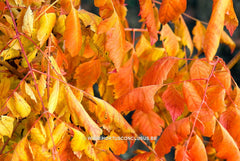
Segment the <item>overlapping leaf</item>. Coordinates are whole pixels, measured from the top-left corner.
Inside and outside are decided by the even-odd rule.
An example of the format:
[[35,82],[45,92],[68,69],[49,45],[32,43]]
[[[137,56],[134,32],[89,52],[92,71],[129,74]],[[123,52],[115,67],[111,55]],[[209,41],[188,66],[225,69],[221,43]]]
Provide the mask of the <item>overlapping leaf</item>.
[[159,157],[161,157],[170,152],[171,147],[176,145],[181,142],[185,139],[187,138],[187,137],[190,133],[190,125],[189,118],[184,118],[184,119],[176,121],[170,124],[163,132],[161,136],[156,145],[155,151],[156,151]]

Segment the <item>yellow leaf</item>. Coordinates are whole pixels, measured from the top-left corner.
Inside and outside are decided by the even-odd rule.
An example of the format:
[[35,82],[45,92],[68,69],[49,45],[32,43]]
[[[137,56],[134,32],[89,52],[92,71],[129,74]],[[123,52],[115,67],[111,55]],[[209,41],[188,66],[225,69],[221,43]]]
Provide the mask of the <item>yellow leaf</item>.
[[58,19],[54,28],[54,31],[57,32],[62,35],[64,34],[65,28],[66,15],[60,15],[58,18]]
[[28,8],[24,16],[22,30],[24,33],[31,37],[33,30],[33,20],[34,18],[33,13],[29,5]]
[[54,26],[56,21],[56,17],[55,13],[47,13],[45,14],[40,18],[39,23],[39,28],[37,34],[37,38],[40,42],[40,46],[41,46],[45,43],[49,36]]
[[16,92],[15,92],[13,97],[11,97],[7,103],[8,108],[9,108],[15,117],[22,117],[22,118],[26,117],[30,114],[31,110],[31,108],[27,102]]
[[232,54],[234,50],[236,46],[236,44],[235,43],[229,35],[224,31],[223,31],[220,38],[220,42],[225,44],[229,46],[231,50]]
[[34,93],[32,89],[28,84],[29,83],[24,82],[26,94],[29,96],[30,96],[31,99],[35,101],[36,104],[37,102],[37,100]]
[[[30,52],[27,56],[28,62],[31,63],[32,62],[35,57],[36,59],[36,56],[38,49],[34,49],[34,50]],[[26,59],[24,58],[21,62],[21,66],[25,67],[24,68],[28,67],[28,65]]]
[[202,50],[205,36],[206,30],[205,28],[200,21],[197,21],[195,26],[192,31],[193,36],[194,34],[193,41],[194,45],[197,49],[199,53],[201,50]]
[[32,157],[34,157],[32,153],[32,150],[27,139],[27,137],[24,137],[17,145],[13,153],[12,160],[13,161],[33,161],[34,158]]
[[71,147],[74,152],[79,151],[81,151],[87,148],[88,145],[89,147],[89,142],[84,134],[78,130],[72,129],[74,131],[74,135],[72,140],[71,141]]
[[48,136],[49,139],[47,145],[50,150],[53,146],[53,142],[56,146],[57,145],[61,142],[61,140],[64,136],[67,130],[67,127],[63,121],[62,123],[61,123],[58,125],[57,126],[54,130],[52,134],[53,138],[53,139],[52,141],[52,137]]
[[40,80],[38,82],[38,86],[41,97],[43,97],[44,93],[45,93],[46,85],[46,75],[41,75]]
[[48,104],[48,109],[50,113],[53,113],[55,110],[57,105],[59,93],[59,80],[56,80],[54,83],[53,89],[50,96]]
[[31,141],[40,145],[44,144],[46,140],[46,132],[41,121],[37,121],[39,122],[35,125],[35,127],[31,129],[31,136],[30,134],[31,138]]
[[12,48],[8,48],[10,49],[3,50],[0,57],[1,57],[1,59],[5,60],[3,61],[18,57],[19,55],[20,57],[20,52],[19,51]]
[[161,38],[160,38],[164,43],[164,49],[165,47],[167,54],[168,52],[168,56],[176,56],[177,53],[179,49],[178,39],[179,39],[172,31],[168,24],[167,24],[163,26],[161,32]]
[[0,116],[0,138],[2,138],[4,136],[8,136],[10,138],[12,134],[13,128],[14,119],[13,117],[5,116]]

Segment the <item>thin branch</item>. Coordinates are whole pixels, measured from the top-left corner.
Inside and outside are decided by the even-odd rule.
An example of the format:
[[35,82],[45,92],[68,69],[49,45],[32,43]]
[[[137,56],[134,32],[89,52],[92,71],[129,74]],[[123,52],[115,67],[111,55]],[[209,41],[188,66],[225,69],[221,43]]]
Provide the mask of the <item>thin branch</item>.
[[23,74],[19,72],[12,66],[6,61],[4,61],[0,60],[0,65],[4,66],[13,74],[17,76],[18,76],[19,79],[23,79],[24,77],[24,75]]
[[232,58],[231,60],[227,65],[227,66],[230,70],[240,59],[240,51],[234,56],[233,60]]

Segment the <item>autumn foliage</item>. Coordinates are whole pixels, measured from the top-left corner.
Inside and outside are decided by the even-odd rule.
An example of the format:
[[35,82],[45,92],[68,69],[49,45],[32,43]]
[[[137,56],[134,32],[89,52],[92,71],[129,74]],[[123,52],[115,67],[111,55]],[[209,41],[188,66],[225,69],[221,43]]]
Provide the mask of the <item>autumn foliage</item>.
[[[161,2],[153,0],[139,0],[142,28],[129,28],[127,18],[127,7],[124,0],[94,0],[95,6],[99,8],[99,15],[91,13],[81,8],[80,0],[39,1],[35,0],[6,0],[0,2],[0,57],[0,105],[1,109],[0,122],[0,160],[6,161],[55,160],[83,160],[106,161],[121,160],[120,155],[125,153],[139,139],[149,150],[135,150],[136,156],[130,159],[134,161],[149,160],[165,160],[165,155],[169,153],[174,146],[175,160],[211,161],[225,159],[231,161],[240,160],[240,89],[231,76],[230,70],[221,57],[215,56],[220,43],[226,43],[233,53],[235,44],[227,32],[231,35],[239,24],[234,10],[232,0],[213,0],[212,13],[208,24],[203,24],[199,19],[192,31],[189,31],[184,19],[185,12],[187,5],[187,0],[165,0]],[[130,113],[131,121],[127,122],[124,117]],[[135,32],[141,32],[141,36],[136,38]],[[205,58],[198,58],[201,53],[205,53]]]

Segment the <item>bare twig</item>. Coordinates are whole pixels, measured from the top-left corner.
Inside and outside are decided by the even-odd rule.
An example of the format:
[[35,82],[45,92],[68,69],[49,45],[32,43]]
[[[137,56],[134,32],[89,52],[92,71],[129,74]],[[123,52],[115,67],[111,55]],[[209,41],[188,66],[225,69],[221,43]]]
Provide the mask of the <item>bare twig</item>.
[[233,60],[232,58],[231,60],[227,65],[227,66],[230,70],[240,59],[240,51],[234,56]]

